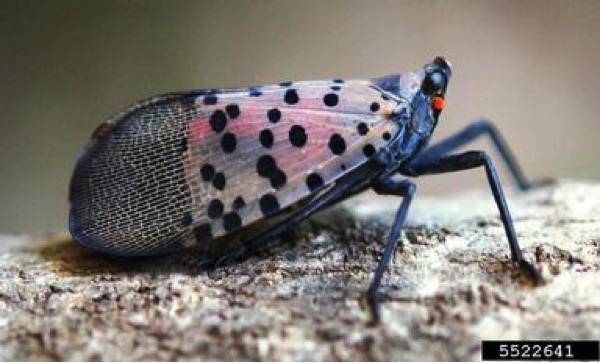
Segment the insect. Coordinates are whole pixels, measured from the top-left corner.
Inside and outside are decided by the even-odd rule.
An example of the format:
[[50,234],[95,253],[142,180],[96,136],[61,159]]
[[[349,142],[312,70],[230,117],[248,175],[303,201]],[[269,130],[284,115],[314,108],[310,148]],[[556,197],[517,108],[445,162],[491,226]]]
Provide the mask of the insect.
[[[523,257],[496,170],[485,151],[454,152],[482,134],[490,136],[520,189],[531,187],[506,144],[494,126],[486,121],[478,121],[453,136],[429,146],[429,141],[444,107],[446,90],[452,72],[449,62],[439,56],[418,71],[369,80],[349,81],[340,80],[285,83],[269,86],[239,89],[199,90],[167,94],[139,102],[117,114],[99,126],[78,158],[71,182],[69,226],[73,237],[84,245],[106,253],[124,256],[157,255],[196,245],[207,247],[207,255],[232,260],[274,243],[274,237],[317,212],[370,188],[380,194],[402,197],[384,250],[367,293],[367,297],[375,322],[379,319],[379,289],[383,274],[397,246],[401,229],[417,187],[409,178],[483,167],[504,226],[513,261],[538,279],[537,270]],[[235,238],[251,226],[265,225],[258,234],[248,238]]]

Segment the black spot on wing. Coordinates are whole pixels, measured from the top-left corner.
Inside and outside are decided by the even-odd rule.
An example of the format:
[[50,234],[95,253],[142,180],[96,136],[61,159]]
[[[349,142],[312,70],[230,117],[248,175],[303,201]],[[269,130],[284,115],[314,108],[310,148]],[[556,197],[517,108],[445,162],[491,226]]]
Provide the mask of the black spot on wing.
[[344,153],[346,149],[346,144],[344,139],[340,134],[334,133],[330,138],[328,145],[332,153],[336,155],[340,155]]
[[209,218],[214,219],[218,218],[223,214],[224,210],[224,206],[222,202],[218,199],[214,199],[209,202],[209,204],[207,209],[207,213],[209,217]]
[[333,107],[337,105],[339,101],[339,99],[338,95],[333,93],[328,93],[330,94],[326,94],[323,98],[323,102],[326,106],[331,107]]
[[297,104],[299,101],[299,97],[296,90],[294,89],[289,89],[285,92],[284,99],[285,103],[290,105]]
[[246,205],[245,201],[242,196],[237,196],[233,202],[232,205],[232,209],[238,210],[245,207]]
[[225,110],[228,116],[232,119],[233,119],[237,118],[240,114],[240,110],[238,105],[236,104],[230,104],[225,107]]
[[219,172],[214,177],[212,181],[213,183],[214,188],[218,189],[219,190],[223,190],[225,187],[226,183],[226,179],[223,173]]
[[261,156],[257,161],[256,165],[256,169],[259,176],[266,178],[268,178],[273,188],[278,189],[284,186],[287,182],[287,177],[285,173],[278,167],[274,158],[267,154]]
[[262,146],[267,149],[272,147],[274,142],[274,137],[272,131],[268,129],[265,129],[261,131],[259,136],[259,140]]
[[307,135],[304,128],[300,125],[295,125],[290,128],[289,133],[289,139],[292,145],[296,147],[302,147],[306,144],[307,140]]
[[259,176],[267,178],[271,177],[275,174],[278,169],[274,158],[267,154],[261,156],[257,161],[256,165],[256,169]]
[[324,185],[324,182],[322,178],[319,174],[315,173],[311,173],[307,178],[306,180],[306,184],[309,189],[311,192],[316,190],[320,188]]
[[252,97],[259,97],[263,94],[261,90],[257,87],[251,87],[247,90],[249,91],[249,96]]
[[206,164],[202,166],[200,171],[202,179],[207,182],[212,180],[213,179],[215,174],[215,170],[213,166],[210,164]]
[[209,122],[214,132],[218,133],[224,130],[227,124],[227,117],[224,111],[220,110],[217,110],[213,112],[213,113],[210,117]]
[[229,212],[223,216],[223,228],[228,232],[232,231],[239,228],[242,224],[242,220],[237,212]]
[[374,146],[370,144],[368,144],[363,147],[363,153],[366,157],[370,157],[374,155],[376,151]]
[[364,136],[365,135],[369,132],[369,127],[363,122],[362,122],[357,125],[357,130],[359,134],[360,135]]
[[280,210],[280,206],[278,201],[275,195],[271,194],[265,194],[260,198],[259,203],[261,211],[264,216],[268,216],[272,215],[276,213]]
[[210,93],[204,96],[203,101],[204,104],[207,105],[214,105],[218,102],[218,98],[216,94],[216,91],[212,90],[213,91],[209,91]]
[[277,169],[274,174],[270,177],[270,181],[271,185],[274,189],[279,189],[285,185],[287,181],[287,177],[285,173],[280,169]]
[[226,133],[225,133],[221,139],[221,147],[224,153],[233,153],[235,150],[237,145],[237,141],[236,136],[232,133],[228,132]]
[[275,108],[268,110],[267,115],[268,118],[270,122],[275,123],[279,122],[281,119],[281,112],[279,109]]

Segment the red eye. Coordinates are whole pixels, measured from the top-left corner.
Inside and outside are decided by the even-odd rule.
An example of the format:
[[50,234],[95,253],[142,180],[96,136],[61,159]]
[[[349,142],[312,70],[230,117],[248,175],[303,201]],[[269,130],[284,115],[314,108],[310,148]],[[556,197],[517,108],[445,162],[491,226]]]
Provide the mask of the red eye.
[[432,107],[435,111],[440,112],[442,111],[445,105],[445,101],[442,97],[436,96],[434,96],[431,101],[431,103]]

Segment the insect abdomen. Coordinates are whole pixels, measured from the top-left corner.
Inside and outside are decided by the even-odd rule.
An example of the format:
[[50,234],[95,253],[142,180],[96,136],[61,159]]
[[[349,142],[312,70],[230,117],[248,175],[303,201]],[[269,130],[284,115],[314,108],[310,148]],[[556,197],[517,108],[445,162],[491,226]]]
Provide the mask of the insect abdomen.
[[182,97],[180,102],[166,102],[154,101],[134,108],[101,126],[95,133],[77,163],[71,186],[71,206],[69,226],[72,234],[78,241],[91,248],[112,254],[128,256],[161,254],[173,250],[180,249],[191,233],[190,192],[185,177],[182,154],[187,147],[186,126],[193,113],[182,111],[186,101]]

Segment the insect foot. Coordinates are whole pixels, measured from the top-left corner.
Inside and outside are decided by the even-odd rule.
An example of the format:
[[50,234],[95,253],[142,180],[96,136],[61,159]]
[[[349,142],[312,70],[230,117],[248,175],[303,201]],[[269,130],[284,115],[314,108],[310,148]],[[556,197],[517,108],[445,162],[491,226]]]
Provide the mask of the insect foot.
[[533,264],[528,261],[524,259],[518,262],[518,266],[523,273],[533,282],[535,286],[541,285],[545,282],[539,269],[534,266]]

